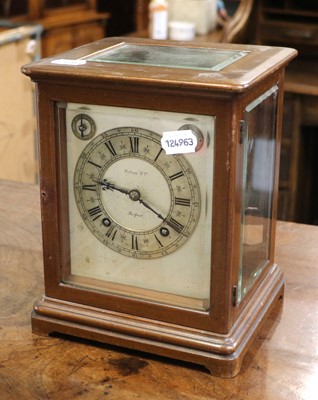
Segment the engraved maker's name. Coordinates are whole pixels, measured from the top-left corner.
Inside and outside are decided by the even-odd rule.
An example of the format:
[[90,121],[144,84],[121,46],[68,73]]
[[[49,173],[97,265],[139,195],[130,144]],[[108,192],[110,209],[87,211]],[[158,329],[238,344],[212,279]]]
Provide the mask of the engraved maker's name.
[[125,169],[124,171],[127,175],[140,176],[144,176],[148,175],[148,172],[143,171],[139,170],[138,171],[130,169]]

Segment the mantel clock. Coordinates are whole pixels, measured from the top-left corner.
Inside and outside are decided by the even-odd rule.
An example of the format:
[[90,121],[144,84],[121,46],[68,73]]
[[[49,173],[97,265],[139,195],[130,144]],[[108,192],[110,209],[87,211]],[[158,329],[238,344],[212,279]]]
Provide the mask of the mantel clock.
[[33,332],[43,334],[58,332],[205,365],[214,375],[230,377],[238,373],[244,356],[261,323],[283,292],[283,273],[274,260],[275,224],[284,69],[297,52],[292,49],[242,45],[179,43],[127,38],[108,38],[23,67],[23,72],[36,83],[40,145],[40,172],[45,294],[35,305],[32,315]]

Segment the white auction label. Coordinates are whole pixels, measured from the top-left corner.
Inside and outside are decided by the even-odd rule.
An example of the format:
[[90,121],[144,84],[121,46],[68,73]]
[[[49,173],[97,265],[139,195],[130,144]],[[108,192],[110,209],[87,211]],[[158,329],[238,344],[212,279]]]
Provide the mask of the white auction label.
[[195,134],[194,134],[192,130],[180,130],[176,131],[163,132],[163,135],[161,139],[161,145],[162,147],[168,155],[180,154],[191,153],[195,152],[195,149],[197,145],[197,138]]
[[70,59],[57,59],[50,62],[53,64],[64,65],[77,66],[86,64],[86,60],[82,60],[80,59],[76,60]]

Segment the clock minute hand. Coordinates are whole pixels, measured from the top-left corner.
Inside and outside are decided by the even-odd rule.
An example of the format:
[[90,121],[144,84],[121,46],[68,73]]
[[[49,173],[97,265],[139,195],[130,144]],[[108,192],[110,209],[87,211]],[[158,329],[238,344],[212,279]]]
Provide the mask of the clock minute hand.
[[157,217],[164,221],[166,221],[166,219],[159,213],[155,210],[147,203],[142,199],[140,198],[137,200],[144,206],[155,214],[157,215]]
[[147,203],[142,199],[140,198],[137,200],[144,206],[155,214],[156,214],[158,218],[165,222],[166,224],[172,228],[178,233],[183,235],[186,236],[182,231],[182,229],[180,229],[179,225],[177,225],[171,222],[166,218],[165,218],[159,213],[155,210]]

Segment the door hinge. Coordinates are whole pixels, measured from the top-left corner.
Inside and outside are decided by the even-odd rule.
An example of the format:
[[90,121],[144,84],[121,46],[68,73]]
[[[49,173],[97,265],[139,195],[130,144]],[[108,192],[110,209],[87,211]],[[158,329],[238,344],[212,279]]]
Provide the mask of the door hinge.
[[242,144],[244,143],[245,125],[245,120],[240,120],[239,135],[239,143]]
[[238,300],[237,302],[238,298],[237,300],[238,293],[237,286],[233,286],[232,291],[232,303],[233,307],[236,307]]

